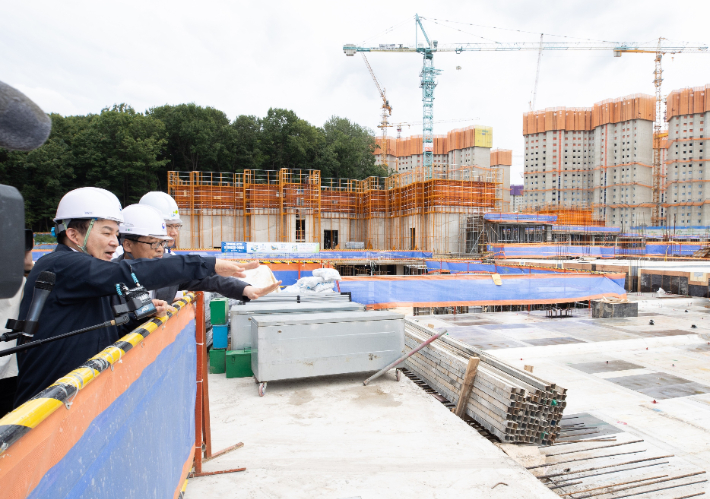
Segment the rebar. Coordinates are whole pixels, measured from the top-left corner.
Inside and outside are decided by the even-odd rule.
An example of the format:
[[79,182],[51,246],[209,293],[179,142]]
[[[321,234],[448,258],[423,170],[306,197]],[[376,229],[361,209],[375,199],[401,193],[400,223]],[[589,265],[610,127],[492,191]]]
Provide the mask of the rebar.
[[604,446],[599,446],[591,448],[566,452],[553,454],[546,454],[547,457],[562,455],[574,453],[579,452],[583,452],[606,448],[610,448],[642,442],[644,441],[641,439],[639,440],[631,441],[622,443]]
[[629,452],[606,455],[575,459],[564,461],[539,465],[529,467],[525,468],[529,470],[534,469],[542,467],[552,466],[569,463],[602,458],[609,457],[639,453],[647,451],[645,450],[633,451]]
[[651,467],[660,465],[669,464],[669,461],[663,461],[658,463],[653,463],[640,466],[622,469],[617,470],[605,471],[605,472],[583,475],[573,478],[569,479],[565,481],[571,481],[586,478],[610,474],[639,469]]
[[614,484],[610,484],[581,491],[570,492],[560,495],[563,496],[585,493],[601,489],[605,489],[635,483],[663,478],[669,475],[659,475],[659,476],[644,478],[636,480],[626,482],[622,482]]
[[[602,492],[580,496],[572,499],[585,499],[599,495],[619,492],[635,488],[642,487],[675,480],[705,473],[705,471],[695,473],[677,477],[669,478],[643,484],[639,484],[623,488],[610,492]],[[650,493],[698,484],[707,482],[707,479],[694,482],[685,483],[672,486],[659,488],[620,496],[616,496],[612,499],[618,499]]]
[[585,469],[574,471],[570,471],[551,474],[536,476],[540,479],[545,478],[550,478],[558,476],[565,476],[565,475],[581,473],[590,471],[594,471],[621,466],[643,462],[667,458],[675,456],[672,455],[666,455],[657,457],[631,461],[623,463],[619,463],[597,467]]

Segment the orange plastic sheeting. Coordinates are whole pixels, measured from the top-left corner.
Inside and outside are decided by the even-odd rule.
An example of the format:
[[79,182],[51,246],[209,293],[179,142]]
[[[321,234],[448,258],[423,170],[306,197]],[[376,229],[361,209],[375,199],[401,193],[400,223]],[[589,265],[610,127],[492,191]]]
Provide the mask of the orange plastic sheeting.
[[594,104],[592,111],[592,128],[606,124],[615,123],[638,119],[654,121],[655,117],[655,97],[647,94],[633,94],[631,95],[614,99],[608,99]]
[[697,87],[674,90],[668,95],[666,101],[667,107],[666,120],[670,120],[672,117],[686,115],[703,113],[710,111],[710,99],[708,99],[708,92],[710,92],[710,84]]
[[[444,135],[434,135],[434,148],[433,153],[436,155],[443,155],[455,150],[474,147],[476,143],[476,130],[485,130],[488,135],[490,135],[491,127],[473,126],[453,130]],[[422,135],[413,135],[408,137],[396,139],[391,137],[386,137],[387,154],[392,156],[401,157],[422,154],[423,146],[422,139]],[[384,149],[384,143],[382,137],[375,138],[377,146],[373,154],[382,154]]]
[[655,117],[655,97],[645,94],[633,94],[628,96],[612,99],[608,99],[594,104],[593,108],[577,108],[555,107],[537,111],[527,112],[523,114],[523,135],[527,135],[550,131],[563,130],[567,131],[586,130],[591,130],[604,124],[615,123],[638,119],[653,121]]
[[592,209],[572,207],[563,207],[552,205],[553,206],[543,207],[537,211],[538,214],[545,215],[556,215],[557,217],[556,225],[571,225],[594,226],[605,226],[605,220],[601,219],[594,219]]
[[543,110],[524,113],[523,120],[523,135],[533,134],[547,131],[564,130],[572,131],[585,130],[591,130],[592,114],[592,108],[576,108],[556,107]]
[[491,151],[490,166],[504,165],[511,166],[512,164],[512,150],[504,150],[496,149]]

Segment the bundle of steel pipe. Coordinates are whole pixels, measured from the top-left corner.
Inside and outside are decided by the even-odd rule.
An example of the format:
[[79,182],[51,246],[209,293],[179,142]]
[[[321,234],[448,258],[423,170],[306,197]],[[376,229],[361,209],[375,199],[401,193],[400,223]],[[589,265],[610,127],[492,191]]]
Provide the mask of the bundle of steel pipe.
[[[423,379],[433,388],[453,403],[457,405],[469,358],[475,356],[481,358],[469,399],[466,403],[466,413],[503,442],[520,443],[553,444],[559,433],[559,425],[565,405],[566,390],[524,371],[506,364],[475,348],[447,336],[441,338],[407,359],[405,367]],[[437,332],[424,326],[413,320],[405,319],[405,351],[409,352]]]

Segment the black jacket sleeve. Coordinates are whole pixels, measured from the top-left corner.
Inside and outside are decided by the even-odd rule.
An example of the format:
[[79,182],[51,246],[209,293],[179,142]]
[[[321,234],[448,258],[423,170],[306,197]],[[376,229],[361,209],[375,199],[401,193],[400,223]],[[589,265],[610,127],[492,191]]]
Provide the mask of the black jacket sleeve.
[[[75,301],[116,294],[116,283],[124,283],[130,287],[134,286],[131,270],[142,285],[147,289],[156,289],[182,283],[188,280],[197,280],[215,275],[216,258],[193,255],[177,255],[170,258],[153,259],[124,260],[117,263],[104,261],[82,253],[65,253],[62,258],[54,260],[53,270],[56,274],[55,294],[61,289],[59,300]],[[29,304],[29,299],[24,299],[25,311]]]
[[186,282],[180,285],[179,289],[191,291],[205,291],[218,293],[225,297],[238,300],[249,301],[249,299],[242,294],[244,289],[250,284],[235,278],[215,275],[203,279]]

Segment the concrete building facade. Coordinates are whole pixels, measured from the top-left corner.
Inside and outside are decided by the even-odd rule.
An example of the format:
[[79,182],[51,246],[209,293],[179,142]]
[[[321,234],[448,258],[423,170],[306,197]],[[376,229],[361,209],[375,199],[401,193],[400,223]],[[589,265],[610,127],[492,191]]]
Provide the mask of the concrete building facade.
[[511,185],[509,190],[510,194],[510,201],[511,211],[518,212],[522,210],[524,206],[524,185]]
[[[445,172],[450,169],[459,169],[465,167],[475,166],[483,168],[491,168],[492,128],[484,126],[472,126],[466,128],[453,130],[444,135],[435,135],[434,140],[433,161],[434,167],[441,171]],[[380,138],[375,139],[378,146],[375,152],[376,164],[381,165],[386,163],[390,173],[400,173],[412,171],[423,166],[423,144],[421,135],[413,135],[405,138],[394,138],[388,137],[385,142]]]
[[594,208],[594,218],[604,220],[610,225],[638,225],[651,223],[652,201],[653,121],[655,117],[654,98],[648,95],[637,94],[621,98],[602,101],[589,108],[551,108],[524,114],[525,159],[524,164],[524,210],[536,210],[551,206]]
[[710,191],[707,186],[710,176],[707,163],[707,133],[705,129],[710,118],[710,99],[708,99],[710,84],[703,87],[687,88],[671,92],[666,99],[667,106],[666,119],[668,123],[668,134],[665,143],[665,190],[666,226],[710,226]]
[[[434,167],[432,172],[422,172],[425,178],[444,178],[460,180],[471,180],[476,176],[479,180],[500,184],[495,197],[501,200],[499,208],[504,211],[510,210],[510,170],[512,163],[512,150],[492,149],[492,127],[472,126],[466,128],[453,130],[444,135],[437,135],[434,139]],[[396,139],[388,137],[385,142],[380,138],[375,139],[378,146],[375,152],[376,165],[386,165],[391,174],[398,173],[403,174],[416,173],[423,168],[422,135],[413,135],[408,137]]]

